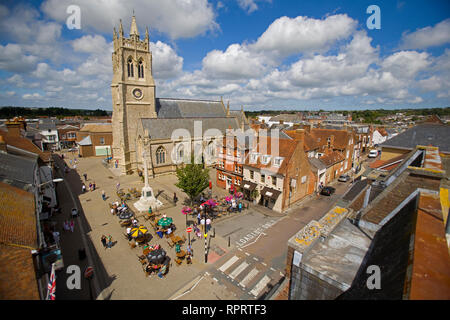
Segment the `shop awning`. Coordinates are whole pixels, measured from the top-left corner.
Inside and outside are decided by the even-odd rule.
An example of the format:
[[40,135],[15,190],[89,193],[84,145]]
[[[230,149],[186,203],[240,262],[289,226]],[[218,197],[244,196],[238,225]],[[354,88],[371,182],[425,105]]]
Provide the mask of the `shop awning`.
[[255,189],[257,185],[254,183],[244,180],[243,180],[241,184],[242,188],[245,190],[249,190],[250,192],[254,190]]
[[279,196],[281,193],[282,192],[271,188],[266,187],[265,186],[261,192],[261,194],[262,196],[270,198],[276,201]]

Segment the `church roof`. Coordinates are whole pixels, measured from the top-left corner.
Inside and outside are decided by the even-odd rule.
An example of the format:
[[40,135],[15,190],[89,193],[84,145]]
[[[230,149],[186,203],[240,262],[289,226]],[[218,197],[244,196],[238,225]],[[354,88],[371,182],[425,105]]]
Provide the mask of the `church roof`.
[[197,100],[178,99],[162,98],[156,98],[156,110],[158,119],[181,118],[201,118],[222,117],[226,117],[226,112],[221,101]]
[[[156,119],[150,118],[145,118],[141,119],[142,125],[144,130],[148,130],[149,135],[151,139],[170,139],[174,131],[178,129],[186,129],[192,138],[194,137],[194,125],[200,125],[194,122],[201,122],[201,133],[204,134],[207,129],[218,129],[222,135],[225,134],[227,129],[239,129],[238,123],[236,117],[211,117],[199,118],[189,117],[187,118],[160,118]],[[216,134],[210,131],[208,135],[214,135]],[[181,131],[177,138],[182,135]]]

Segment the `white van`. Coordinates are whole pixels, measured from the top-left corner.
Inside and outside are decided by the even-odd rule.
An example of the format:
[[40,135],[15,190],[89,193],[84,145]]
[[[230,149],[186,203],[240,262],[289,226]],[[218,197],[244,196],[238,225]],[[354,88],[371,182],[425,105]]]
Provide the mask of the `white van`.
[[378,155],[378,150],[377,150],[373,149],[375,150],[370,150],[368,157],[371,158],[376,158]]

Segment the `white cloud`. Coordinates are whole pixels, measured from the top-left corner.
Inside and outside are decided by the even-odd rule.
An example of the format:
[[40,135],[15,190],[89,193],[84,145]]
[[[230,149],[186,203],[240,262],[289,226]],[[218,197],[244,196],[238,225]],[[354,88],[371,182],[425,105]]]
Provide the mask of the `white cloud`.
[[151,42],[150,47],[151,47],[153,64],[153,77],[161,79],[166,79],[174,77],[178,75],[182,72],[183,64],[183,58],[179,56],[175,52],[172,47],[158,40],[156,43]]
[[248,13],[251,13],[259,9],[255,1],[253,0],[237,0],[239,7],[240,7]]
[[401,44],[400,47],[404,49],[423,49],[435,46],[439,46],[450,43],[450,19],[446,19],[432,27],[430,26],[423,28],[411,33],[406,32],[402,34]]
[[270,52],[279,57],[285,57],[294,54],[304,52],[319,52],[324,50],[337,41],[348,38],[356,28],[356,21],[344,14],[329,16],[323,20],[299,16],[295,18],[282,17],[274,21],[268,28],[259,38],[254,45],[254,48],[261,51]]
[[415,51],[401,51],[393,54],[385,59],[381,64],[383,69],[390,72],[399,78],[412,78],[416,76],[418,72],[426,69],[430,66],[431,62],[429,58],[429,54],[425,52],[419,53]]
[[266,64],[267,62],[264,55],[258,54],[251,52],[247,46],[236,44],[231,44],[225,52],[218,50],[214,50],[208,53],[203,60],[203,67],[205,72],[212,77],[216,78],[235,79],[257,77],[262,75],[267,69]]
[[0,45],[0,69],[12,72],[16,72],[21,73],[27,72],[35,66],[38,60],[36,56],[26,54],[21,46],[16,44],[9,43],[5,46]]
[[172,39],[193,37],[218,28],[215,18],[213,9],[207,0],[140,0],[124,1],[112,0],[108,1],[98,0],[80,0],[76,1],[70,0],[46,0],[41,6],[42,10],[50,17],[60,22],[65,22],[68,16],[65,9],[70,5],[75,4],[79,6],[81,10],[81,29],[89,29],[103,33],[112,33],[113,27],[119,25],[119,19],[123,19],[124,28],[125,33],[128,33],[131,20],[131,14],[135,8],[135,12],[137,23],[139,24],[141,36],[143,36],[145,29],[145,24],[159,31],[168,34]]
[[105,37],[98,35],[91,36],[93,35],[87,35],[80,38],[76,39],[72,41],[72,46],[74,50],[78,52],[91,53],[101,53],[105,52],[112,53],[112,43],[107,43]]
[[38,93],[33,93],[31,94],[24,94],[22,97],[23,99],[28,100],[40,100],[44,98]]

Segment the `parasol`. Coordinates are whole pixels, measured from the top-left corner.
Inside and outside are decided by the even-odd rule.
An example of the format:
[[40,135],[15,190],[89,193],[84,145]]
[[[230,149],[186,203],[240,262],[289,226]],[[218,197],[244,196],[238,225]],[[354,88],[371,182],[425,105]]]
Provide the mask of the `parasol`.
[[166,227],[171,225],[173,221],[173,219],[169,217],[164,217],[159,220],[157,224],[160,226],[165,227]]
[[133,217],[133,213],[130,211],[126,211],[121,213],[117,216],[121,219],[131,219],[129,218]]
[[136,228],[132,228],[130,232],[132,238],[138,238],[144,235],[148,232],[148,229],[144,226],[140,226]]
[[188,215],[187,214],[192,212],[192,209],[189,207],[184,207],[182,208],[182,212],[184,215]]
[[158,248],[160,249],[152,250],[147,254],[147,258],[149,262],[155,264],[159,264],[163,262],[166,256],[166,252],[162,248]]

